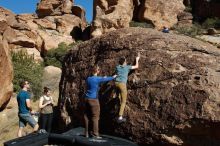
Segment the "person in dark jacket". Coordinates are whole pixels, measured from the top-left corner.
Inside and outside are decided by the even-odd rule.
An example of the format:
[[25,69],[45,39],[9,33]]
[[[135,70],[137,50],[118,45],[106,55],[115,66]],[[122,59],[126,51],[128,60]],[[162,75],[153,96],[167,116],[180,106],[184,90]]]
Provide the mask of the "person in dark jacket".
[[164,26],[162,30],[163,33],[169,33],[169,28],[165,26]]

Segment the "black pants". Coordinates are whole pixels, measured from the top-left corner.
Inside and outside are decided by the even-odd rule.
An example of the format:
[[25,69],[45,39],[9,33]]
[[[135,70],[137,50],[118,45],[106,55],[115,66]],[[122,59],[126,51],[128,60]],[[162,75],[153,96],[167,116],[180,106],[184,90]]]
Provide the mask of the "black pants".
[[40,117],[41,115],[40,120],[41,118],[40,123],[40,127],[41,129],[45,129],[47,132],[51,132],[52,124],[53,117],[53,113],[49,113],[51,114],[41,114]]

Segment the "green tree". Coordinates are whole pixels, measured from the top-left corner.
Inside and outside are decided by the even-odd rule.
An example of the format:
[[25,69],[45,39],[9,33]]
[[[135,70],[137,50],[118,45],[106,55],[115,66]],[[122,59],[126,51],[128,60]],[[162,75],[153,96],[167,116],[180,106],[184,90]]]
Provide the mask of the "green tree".
[[32,90],[34,100],[38,99],[39,97],[42,93],[42,82],[43,68],[43,64],[35,61],[33,56],[28,55],[26,51],[21,51],[23,50],[16,52],[12,52],[12,59],[14,71],[14,77],[13,81],[14,87],[14,91],[17,92],[20,90],[20,82],[26,80],[30,82],[31,84],[31,92]]
[[44,62],[45,66],[51,66],[49,65],[61,68],[62,66],[62,64],[64,57],[68,51],[69,50],[75,45],[79,44],[80,43],[82,42],[80,41],[75,42],[77,43],[73,43],[69,45],[68,45],[64,43],[60,43],[57,48],[49,50],[44,54]]

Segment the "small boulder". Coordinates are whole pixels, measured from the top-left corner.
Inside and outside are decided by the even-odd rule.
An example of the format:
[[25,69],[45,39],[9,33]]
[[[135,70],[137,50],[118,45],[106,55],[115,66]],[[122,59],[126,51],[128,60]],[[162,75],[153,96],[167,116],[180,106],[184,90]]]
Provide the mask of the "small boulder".
[[210,28],[207,30],[207,34],[210,35],[214,35],[218,33],[216,29],[214,28]]
[[59,84],[61,76],[61,69],[57,67],[52,66],[48,66],[44,68],[43,74],[43,78],[42,81],[43,79],[42,85],[50,88],[53,94],[53,96],[56,100],[56,101],[58,100],[59,92]]

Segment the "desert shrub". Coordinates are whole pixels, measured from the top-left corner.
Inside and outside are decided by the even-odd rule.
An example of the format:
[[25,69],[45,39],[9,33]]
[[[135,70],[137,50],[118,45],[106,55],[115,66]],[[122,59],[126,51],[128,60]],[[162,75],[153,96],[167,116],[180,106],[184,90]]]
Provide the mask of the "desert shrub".
[[19,87],[20,82],[26,80],[31,83],[31,91],[33,94],[33,96],[34,100],[38,99],[42,92],[42,80],[43,68],[43,64],[35,61],[33,56],[28,55],[26,51],[21,51],[23,50],[16,52],[12,52],[11,57],[12,55],[12,60],[14,72],[14,80],[13,78],[14,91],[17,92],[20,90],[20,85]]
[[153,24],[145,22],[141,22],[131,21],[129,24],[130,27],[136,27],[149,28],[154,28]]
[[202,27],[207,29],[208,28],[220,28],[220,19],[218,18],[208,18],[202,23]]
[[196,37],[194,36],[202,34],[203,30],[201,26],[202,25],[196,24],[191,25],[193,26],[174,26],[174,28],[171,28],[177,31],[178,33],[193,37]]
[[192,10],[192,7],[190,6],[186,6],[184,11],[186,12],[190,12],[191,14]]
[[62,62],[65,55],[68,51],[69,50],[75,45],[79,43],[80,41],[79,42],[68,45],[64,43],[60,43],[57,48],[49,50],[44,54],[44,62],[45,66],[51,66],[49,65],[61,68],[62,66]]

